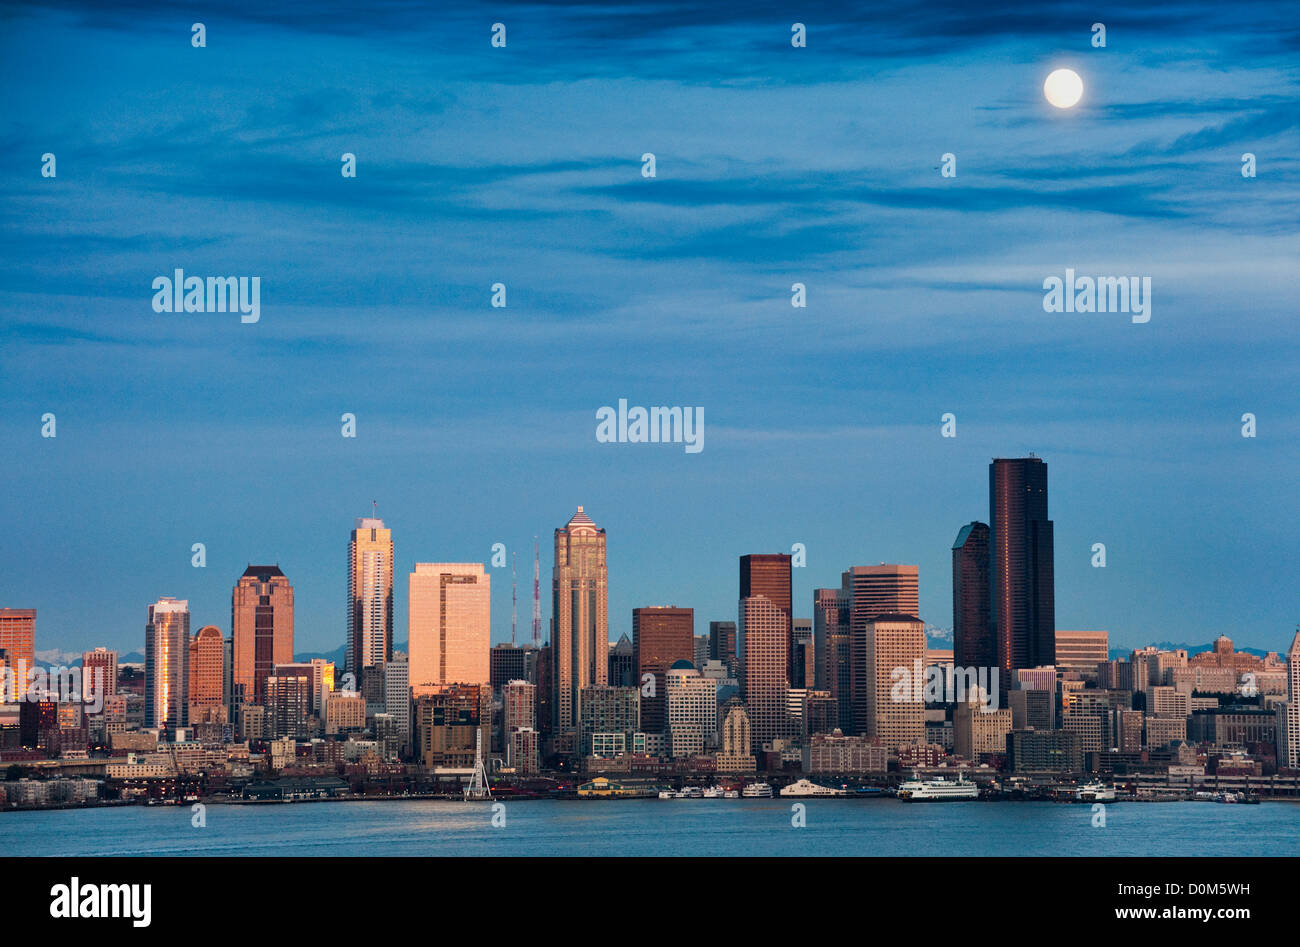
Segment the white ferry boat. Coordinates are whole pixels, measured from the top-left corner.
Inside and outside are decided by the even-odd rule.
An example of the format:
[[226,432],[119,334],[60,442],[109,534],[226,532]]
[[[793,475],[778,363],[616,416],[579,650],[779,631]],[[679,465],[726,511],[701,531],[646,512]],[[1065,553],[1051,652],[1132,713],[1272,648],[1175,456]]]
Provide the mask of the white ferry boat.
[[734,799],[739,798],[739,792],[734,789],[727,789],[724,793],[724,798],[730,799]]
[[773,798],[773,793],[772,787],[767,782],[756,782],[745,785],[742,792],[743,798]]
[[1107,786],[1100,781],[1095,780],[1079,786],[1076,790],[1075,797],[1079,802],[1114,802],[1116,798],[1116,793],[1113,786]]
[[963,775],[959,773],[957,780],[948,780],[941,776],[922,781],[914,774],[912,779],[904,782],[898,787],[897,795],[899,799],[910,802],[921,801],[960,801],[977,799],[979,791],[977,784],[965,781]]
[[708,799],[723,797],[723,791],[720,787],[712,786],[704,789],[703,792],[702,797]]
[[844,790],[831,788],[816,784],[806,779],[801,778],[796,782],[780,789],[780,796],[797,797],[810,797],[841,796],[846,794]]
[[674,799],[677,795],[676,791],[672,789],[663,789],[658,792],[658,799]]

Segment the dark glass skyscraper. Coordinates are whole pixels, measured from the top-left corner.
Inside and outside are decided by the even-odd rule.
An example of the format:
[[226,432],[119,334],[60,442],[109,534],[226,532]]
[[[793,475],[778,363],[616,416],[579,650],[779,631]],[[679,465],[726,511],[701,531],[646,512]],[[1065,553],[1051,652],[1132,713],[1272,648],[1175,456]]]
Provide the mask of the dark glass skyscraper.
[[1053,523],[1048,517],[1048,489],[1047,466],[1039,457],[994,460],[990,465],[990,619],[998,650],[998,663],[1008,684],[1013,669],[1055,664],[1053,551]]
[[990,528],[982,522],[972,522],[961,528],[952,548],[952,573],[954,640],[954,664],[959,667],[991,668],[999,666],[997,643],[990,629]]

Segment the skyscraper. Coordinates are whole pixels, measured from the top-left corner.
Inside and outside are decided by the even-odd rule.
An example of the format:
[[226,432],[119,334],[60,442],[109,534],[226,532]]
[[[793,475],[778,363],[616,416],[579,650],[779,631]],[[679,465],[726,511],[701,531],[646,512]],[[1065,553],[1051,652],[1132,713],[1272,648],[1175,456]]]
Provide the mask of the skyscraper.
[[[741,599],[756,596],[764,596],[786,616],[788,630],[793,634],[793,614],[791,569],[792,557],[788,554],[748,554],[740,557],[739,582],[739,595]],[[787,680],[792,679],[794,650],[791,646],[787,651]]]
[[34,626],[36,615],[36,609],[1,608],[0,613],[0,651],[6,652],[5,667],[11,671],[14,693],[7,695],[0,694],[0,701],[9,698],[17,701],[27,687],[27,674],[34,666]]
[[959,667],[992,668],[998,666],[996,640],[990,630],[989,526],[976,520],[961,528],[952,548],[952,571],[954,664]]
[[606,557],[606,535],[579,506],[567,525],[555,530],[553,578],[553,633],[551,641],[554,691],[554,737],[557,752],[578,753],[578,733],[581,717],[581,692],[583,687],[608,684],[608,577]]
[[998,648],[998,663],[1007,685],[1013,670],[1055,664],[1053,549],[1053,523],[1048,517],[1048,486],[1047,465],[1037,456],[1016,459],[994,459],[989,468],[990,500],[990,623]]
[[224,697],[223,678],[225,652],[224,637],[219,627],[209,625],[201,628],[190,642],[188,712],[189,724],[206,723],[225,723],[227,719]]
[[106,700],[116,694],[118,667],[118,655],[116,651],[100,647],[82,654],[83,681],[83,689],[90,693],[92,687]]
[[145,647],[145,727],[166,727],[173,731],[188,724],[189,655],[190,650],[188,601],[163,596],[158,602],[149,606]]
[[1297,632],[1286,656],[1287,688],[1287,702],[1278,709],[1278,766],[1293,769],[1300,769],[1300,631]]
[[455,683],[490,685],[490,578],[481,563],[416,563],[409,576],[408,623],[408,647],[411,685],[416,696],[427,692],[431,686]]
[[641,730],[650,733],[665,733],[667,724],[667,672],[677,661],[694,662],[694,614],[692,608],[680,608],[673,606],[639,607],[633,610],[633,637],[632,642],[636,662],[634,686],[642,687],[646,682],[645,675],[652,674],[654,679],[653,691],[643,691],[641,702]]
[[249,565],[236,584],[232,593],[232,685],[236,694],[242,689],[244,702],[262,704],[265,697],[265,682],[276,664],[293,661],[294,591],[284,573],[276,565]]
[[346,672],[354,674],[359,682],[366,668],[381,666],[391,657],[393,622],[393,590],[394,546],[390,531],[379,518],[357,518],[350,538],[348,561],[348,599]]
[[883,614],[875,616],[866,623],[864,631],[866,686],[865,691],[867,724],[863,735],[880,739],[889,750],[896,750],[900,745],[925,743],[925,710],[923,697],[924,681],[913,680],[907,694],[896,694],[895,687],[899,682],[895,675],[896,669],[905,669],[909,677],[913,677],[916,669],[924,666],[926,639],[924,624],[912,614]]
[[866,736],[869,731],[869,681],[867,671],[867,624],[875,618],[887,614],[917,616],[919,612],[919,568],[914,565],[881,564],[876,566],[854,566],[842,575],[842,591],[849,601],[851,681],[854,732]]
[[711,621],[709,627],[709,659],[723,661],[729,670],[734,672],[736,665],[736,623],[732,621]]
[[814,648],[816,664],[814,685],[816,689],[829,692],[835,703],[838,725],[846,732],[853,732],[852,675],[850,620],[850,597],[847,588],[814,590]]
[[742,686],[752,732],[753,748],[756,754],[764,742],[792,736],[787,712],[788,674],[790,642],[790,624],[788,614],[762,595],[743,598],[739,601],[737,628],[737,654],[742,673]]

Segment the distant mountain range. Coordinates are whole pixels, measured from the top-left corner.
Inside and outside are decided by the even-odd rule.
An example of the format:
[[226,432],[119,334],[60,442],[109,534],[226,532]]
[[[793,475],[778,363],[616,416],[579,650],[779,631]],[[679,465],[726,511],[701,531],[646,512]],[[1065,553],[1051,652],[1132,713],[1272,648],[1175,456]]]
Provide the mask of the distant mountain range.
[[[81,664],[81,653],[52,649],[35,652],[36,664],[43,667],[60,666],[75,667]],[[330,652],[299,652],[294,655],[294,661],[305,662],[318,658],[333,662],[337,668],[341,668],[345,661],[346,644],[342,644]],[[951,629],[937,628],[932,626],[927,628],[927,644],[934,649],[950,649],[953,645]],[[1189,655],[1213,650],[1213,643],[1193,645],[1164,641],[1152,645],[1161,650],[1173,650],[1186,649]],[[118,655],[119,664],[143,664],[146,658],[140,650]],[[1133,648],[1111,648],[1109,652],[1110,660],[1128,659]],[[1263,649],[1244,647],[1237,647],[1237,651],[1251,654],[1263,658],[1270,652]],[[406,641],[394,642],[394,651],[408,651]]]

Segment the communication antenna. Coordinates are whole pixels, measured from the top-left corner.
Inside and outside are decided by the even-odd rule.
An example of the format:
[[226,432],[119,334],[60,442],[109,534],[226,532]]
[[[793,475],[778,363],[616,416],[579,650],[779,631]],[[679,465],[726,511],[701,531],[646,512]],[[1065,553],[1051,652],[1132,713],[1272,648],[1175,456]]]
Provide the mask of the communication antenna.
[[517,641],[516,635],[517,627],[517,550],[512,555],[512,635],[511,642],[513,646]]

